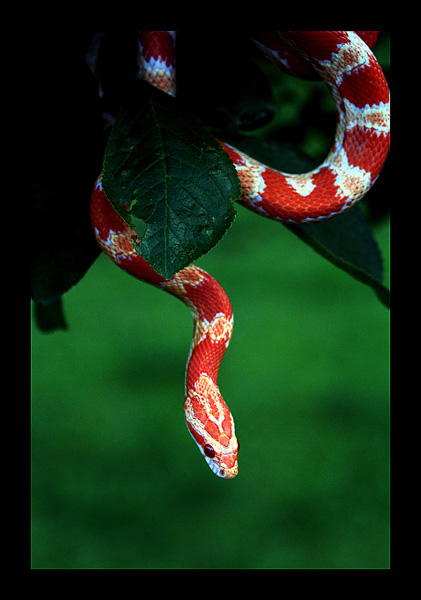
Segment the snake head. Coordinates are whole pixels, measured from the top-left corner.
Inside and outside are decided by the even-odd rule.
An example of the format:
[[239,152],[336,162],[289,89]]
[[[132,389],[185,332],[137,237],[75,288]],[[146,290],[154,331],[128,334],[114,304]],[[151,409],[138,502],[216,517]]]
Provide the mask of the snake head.
[[186,423],[189,431],[199,448],[211,470],[219,477],[226,479],[230,479],[236,476],[238,472],[237,456],[239,447],[238,441],[235,435],[235,428],[233,418],[216,385],[208,375],[202,374],[192,390],[188,390],[185,402],[185,411]]
[[239,447],[239,443],[234,434],[231,440],[230,448],[229,450],[220,444],[217,451],[215,449],[215,444],[205,444],[203,447],[199,446],[204,456],[206,461],[213,472],[219,477],[226,479],[230,479],[236,476],[238,472],[238,467],[237,456]]
[[[210,441],[206,439],[209,436],[204,436],[199,433],[187,422],[188,429],[199,448],[211,470],[219,477],[226,479],[234,478],[238,472],[238,465],[237,458],[239,443],[234,433],[230,438],[228,444],[226,445],[212,438]],[[221,437],[225,442],[225,438]]]

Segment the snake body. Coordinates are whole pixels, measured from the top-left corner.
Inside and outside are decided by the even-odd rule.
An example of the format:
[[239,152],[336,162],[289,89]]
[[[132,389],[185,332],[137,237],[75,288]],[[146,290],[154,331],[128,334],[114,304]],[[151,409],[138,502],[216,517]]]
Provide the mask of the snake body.
[[203,270],[193,265],[182,270],[169,280],[166,280],[152,269],[149,264],[138,255],[132,243],[132,239],[136,234],[115,211],[103,192],[101,182],[97,181],[91,200],[91,217],[96,237],[102,249],[116,264],[136,278],[154,285],[179,298],[190,308],[194,321],[194,334],[186,369],[184,412],[188,429],[210,467],[219,477],[232,478],[237,474],[237,461],[238,443],[236,438],[233,418],[219,391],[217,380],[219,366],[231,338],[233,323],[233,314],[228,296],[216,280]]
[[[279,172],[259,162],[227,144],[221,142],[236,167],[241,183],[242,195],[239,203],[264,216],[281,221],[308,222],[329,218],[341,213],[363,197],[379,175],[387,155],[389,146],[389,90],[380,66],[362,37],[372,44],[377,32],[300,32],[251,32],[252,39],[262,52],[282,69],[307,77],[321,76],[329,88],[337,106],[337,128],[333,145],[324,162],[310,173],[294,175]],[[200,268],[190,265],[168,280],[160,276],[137,253],[132,243],[137,235],[116,212],[106,197],[99,178],[93,190],[91,201],[91,221],[96,238],[103,251],[120,267],[135,277],[158,287],[182,300],[192,311],[194,322],[194,333],[186,370],[184,411],[188,429],[212,471],[220,477],[227,479],[235,477],[238,471],[237,455],[239,446],[232,416],[219,391],[217,380],[219,366],[232,335],[233,317],[231,305],[226,293],[216,280]],[[173,96],[176,92],[175,63],[175,32],[141,31],[139,35],[139,77]]]

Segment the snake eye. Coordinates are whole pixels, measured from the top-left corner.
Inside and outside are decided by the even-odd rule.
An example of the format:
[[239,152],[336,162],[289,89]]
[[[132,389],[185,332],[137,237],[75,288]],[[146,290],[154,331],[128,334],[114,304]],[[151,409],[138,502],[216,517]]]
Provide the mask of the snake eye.
[[210,458],[214,458],[215,454],[215,451],[212,445],[210,444],[206,444],[203,449],[206,456]]

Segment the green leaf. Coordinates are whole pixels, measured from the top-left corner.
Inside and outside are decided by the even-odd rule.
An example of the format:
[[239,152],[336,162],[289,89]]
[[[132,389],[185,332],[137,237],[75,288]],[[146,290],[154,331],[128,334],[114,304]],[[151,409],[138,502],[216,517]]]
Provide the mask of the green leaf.
[[[283,223],[287,228],[333,264],[346,272],[359,281],[370,286],[384,305],[389,308],[390,302],[390,293],[387,287],[383,285],[383,263],[380,251],[371,229],[358,205],[347,211],[329,220],[308,224],[295,224]],[[306,172],[313,169],[316,165],[312,159],[290,147],[274,141],[249,137],[236,144],[240,149],[266,164],[286,172],[295,173]],[[375,188],[368,193],[376,192]]]
[[370,286],[384,305],[389,308],[390,304],[390,292],[383,284],[383,261],[376,241],[371,230],[358,206],[354,206],[346,212],[329,220],[316,223],[295,225],[286,223],[285,226],[293,233],[308,244],[321,255],[359,281]]
[[64,312],[63,301],[63,297],[61,296],[47,305],[44,305],[34,301],[34,313],[35,321],[40,331],[47,333],[61,329],[62,330],[68,329],[68,327]]
[[108,141],[103,168],[102,182],[106,195],[125,220],[133,226],[133,217],[140,219],[147,225],[139,246],[135,246],[141,256],[160,274],[167,279],[205,253],[218,243],[233,221],[235,214],[233,202],[240,197],[241,191],[239,180],[234,166],[222,147],[197,118],[182,111],[173,97],[139,81],[128,101],[119,113]]

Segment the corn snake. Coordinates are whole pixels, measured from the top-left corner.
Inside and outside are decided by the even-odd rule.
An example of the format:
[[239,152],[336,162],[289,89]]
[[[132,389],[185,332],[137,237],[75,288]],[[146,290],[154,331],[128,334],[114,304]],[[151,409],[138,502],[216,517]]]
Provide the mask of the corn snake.
[[[371,187],[382,169],[389,148],[389,90],[383,74],[373,54],[361,37],[371,44],[376,40],[373,32],[334,32],[251,32],[254,43],[266,56],[280,67],[305,77],[321,76],[329,88],[337,106],[337,127],[334,143],[324,162],[311,173],[297,175],[283,174],[266,166],[221,141],[236,168],[241,182],[242,194],[240,204],[271,219],[296,222],[310,222],[333,217],[359,201]],[[218,476],[228,480],[238,474],[238,445],[233,418],[219,391],[217,380],[219,365],[231,338],[233,319],[231,304],[225,292],[215,279],[198,267],[191,265],[167,281],[153,270],[137,253],[132,243],[135,234],[114,210],[104,194],[99,176],[91,197],[91,221],[97,240],[103,251],[120,267],[135,277],[163,289],[183,301],[191,310],[194,321],[194,333],[186,370],[184,411],[188,429],[211,469]],[[139,77],[171,95],[176,94],[175,63],[175,32],[148,32],[139,32]]]

